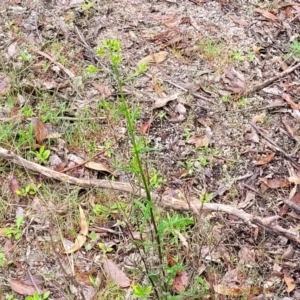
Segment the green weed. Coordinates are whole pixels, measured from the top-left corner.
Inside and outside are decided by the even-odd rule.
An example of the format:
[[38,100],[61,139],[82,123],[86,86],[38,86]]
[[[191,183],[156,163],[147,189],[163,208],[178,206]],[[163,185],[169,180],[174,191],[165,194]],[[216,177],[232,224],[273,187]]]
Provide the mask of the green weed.
[[299,57],[300,55],[300,42],[296,40],[293,40],[290,46],[290,49],[293,55],[296,55],[294,56]]
[[35,151],[30,151],[28,152],[34,155],[35,155],[35,159],[40,163],[43,164],[47,161],[51,153],[50,154],[50,150],[45,150],[45,146],[41,146],[39,150],[34,152]]
[[22,188],[16,191],[17,194],[21,196],[25,197],[29,195],[35,195],[40,187],[41,187],[41,184],[39,184],[36,186],[32,184],[27,185],[25,188]]
[[16,219],[16,221],[15,226],[12,228],[4,228],[4,232],[7,236],[8,238],[12,238],[12,237],[17,240],[20,239],[20,238],[22,234],[21,227],[23,223],[23,217],[21,216]]
[[39,295],[36,291],[32,296],[28,296],[24,299],[29,300],[44,300],[48,299],[50,295],[50,291],[48,291],[46,292],[41,295]]

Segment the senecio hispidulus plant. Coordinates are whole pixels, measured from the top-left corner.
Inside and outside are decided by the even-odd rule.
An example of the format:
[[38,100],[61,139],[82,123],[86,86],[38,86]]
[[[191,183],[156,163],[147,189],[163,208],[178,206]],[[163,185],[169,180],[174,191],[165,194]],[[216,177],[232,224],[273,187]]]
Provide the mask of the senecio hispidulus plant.
[[[132,145],[133,159],[131,163],[131,170],[138,175],[139,180],[145,189],[147,203],[142,205],[145,219],[150,218],[154,233],[158,253],[161,265],[163,262],[162,249],[160,237],[158,231],[153,208],[153,200],[151,196],[151,189],[150,182],[144,171],[140,156],[140,153],[146,151],[143,140],[136,136],[134,128],[136,118],[138,114],[137,110],[130,111],[123,90],[123,83],[134,78],[145,72],[147,68],[146,64],[141,64],[138,68],[135,73],[124,80],[121,77],[119,71],[120,64],[122,60],[121,51],[121,46],[120,42],[114,39],[110,39],[102,42],[101,46],[97,48],[96,53],[99,56],[107,56],[110,60],[112,67],[112,71],[116,81],[121,99],[121,113],[123,113],[127,121],[128,131]],[[140,285],[133,285],[133,288],[135,296],[146,299],[148,295],[152,293],[152,288],[158,300],[160,297],[160,292],[149,271],[150,271],[144,259],[144,262],[146,271],[151,285],[144,288]],[[144,247],[140,247],[139,251]]]
[[[159,215],[159,211],[155,209],[154,202],[151,196],[151,189],[156,187],[163,181],[155,171],[152,176],[148,176],[147,169],[142,163],[141,154],[152,149],[146,147],[144,140],[135,133],[135,122],[139,111],[128,106],[123,90],[124,83],[137,77],[147,70],[147,64],[140,64],[135,72],[124,79],[121,76],[119,70],[122,59],[120,42],[114,39],[110,39],[102,42],[101,46],[97,48],[96,53],[99,56],[107,56],[112,66],[112,72],[118,87],[121,102],[119,112],[124,114],[127,122],[128,132],[131,140],[133,157],[129,169],[136,174],[139,182],[146,192],[146,201],[134,200],[134,205],[141,214],[141,218],[139,218],[139,226],[141,237],[147,224],[150,224],[152,241],[136,241],[137,250],[140,254],[148,280],[148,285],[132,284],[133,296],[142,299],[148,299],[152,298],[173,300],[184,299],[183,295],[173,296],[170,290],[170,286],[176,275],[178,270],[185,270],[179,261],[175,266],[169,266],[167,260],[167,245],[164,240],[166,232],[174,236],[176,232],[186,230],[189,226],[194,225],[194,221],[191,216],[174,214],[174,215],[167,214],[163,217]],[[200,277],[196,279],[196,290],[191,290],[187,293],[188,299],[197,299],[207,293],[207,286],[201,283],[203,279]],[[156,249],[159,263],[149,264],[147,258],[153,257],[153,249]],[[199,289],[199,281],[201,286]]]

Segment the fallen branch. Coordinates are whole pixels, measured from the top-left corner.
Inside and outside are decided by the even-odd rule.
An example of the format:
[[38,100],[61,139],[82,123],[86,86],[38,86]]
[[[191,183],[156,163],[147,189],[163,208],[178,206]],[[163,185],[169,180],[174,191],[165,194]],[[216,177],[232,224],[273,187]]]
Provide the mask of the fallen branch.
[[246,95],[248,95],[258,91],[268,86],[277,80],[282,78],[296,70],[296,69],[300,67],[300,63],[288,68],[282,72],[275,76],[253,87],[245,92]]
[[[251,226],[257,225],[273,233],[284,236],[290,240],[300,243],[300,238],[297,233],[282,227],[275,223],[280,216],[274,216],[262,218],[263,217],[254,216],[232,206],[215,203],[202,203],[198,201],[198,199],[189,200],[185,199],[186,200],[179,199],[165,195],[161,197],[155,193],[151,193],[151,197],[156,201],[158,205],[171,208],[177,210],[184,210],[199,211],[203,210],[227,213],[236,216]],[[146,197],[145,191],[128,183],[120,182],[115,182],[107,180],[87,179],[83,179],[77,178],[61,173],[27,160],[6,149],[0,147],[0,156],[8,161],[19,165],[32,171],[34,171],[47,177],[60,181],[84,187],[96,187],[112,189],[130,193],[137,196]]]

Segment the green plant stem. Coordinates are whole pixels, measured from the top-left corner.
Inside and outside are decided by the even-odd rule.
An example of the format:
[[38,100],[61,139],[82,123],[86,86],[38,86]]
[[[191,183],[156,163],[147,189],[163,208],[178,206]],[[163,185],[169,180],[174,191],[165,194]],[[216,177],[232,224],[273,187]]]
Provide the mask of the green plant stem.
[[[125,116],[127,120],[128,125],[128,129],[133,147],[135,157],[140,171],[143,184],[145,189],[146,195],[148,201],[152,201],[151,194],[149,186],[149,184],[143,171],[143,169],[139,155],[135,138],[134,128],[132,120],[131,120],[128,108],[123,91],[122,86],[122,81],[121,81],[118,69],[114,64],[113,67],[113,71],[116,77],[116,79],[122,102],[125,108]],[[161,247],[161,243],[154,215],[153,209],[154,208],[150,207],[150,214],[152,223],[153,223],[156,240],[156,241],[158,245],[158,252],[160,261],[163,266],[163,257]],[[159,300],[159,296],[156,290],[157,289],[154,289],[158,298]]]

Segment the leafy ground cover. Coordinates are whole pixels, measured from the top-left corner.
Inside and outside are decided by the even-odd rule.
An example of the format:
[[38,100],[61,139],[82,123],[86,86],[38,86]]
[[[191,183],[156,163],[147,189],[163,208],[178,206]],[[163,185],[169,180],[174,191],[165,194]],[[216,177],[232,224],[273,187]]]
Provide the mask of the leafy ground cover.
[[299,141],[299,59],[300,53],[299,24],[300,4],[281,1],[144,1],[19,1],[1,2],[0,139],[0,295],[4,299],[300,299],[299,264],[299,227],[300,195],[297,187],[300,183]]

